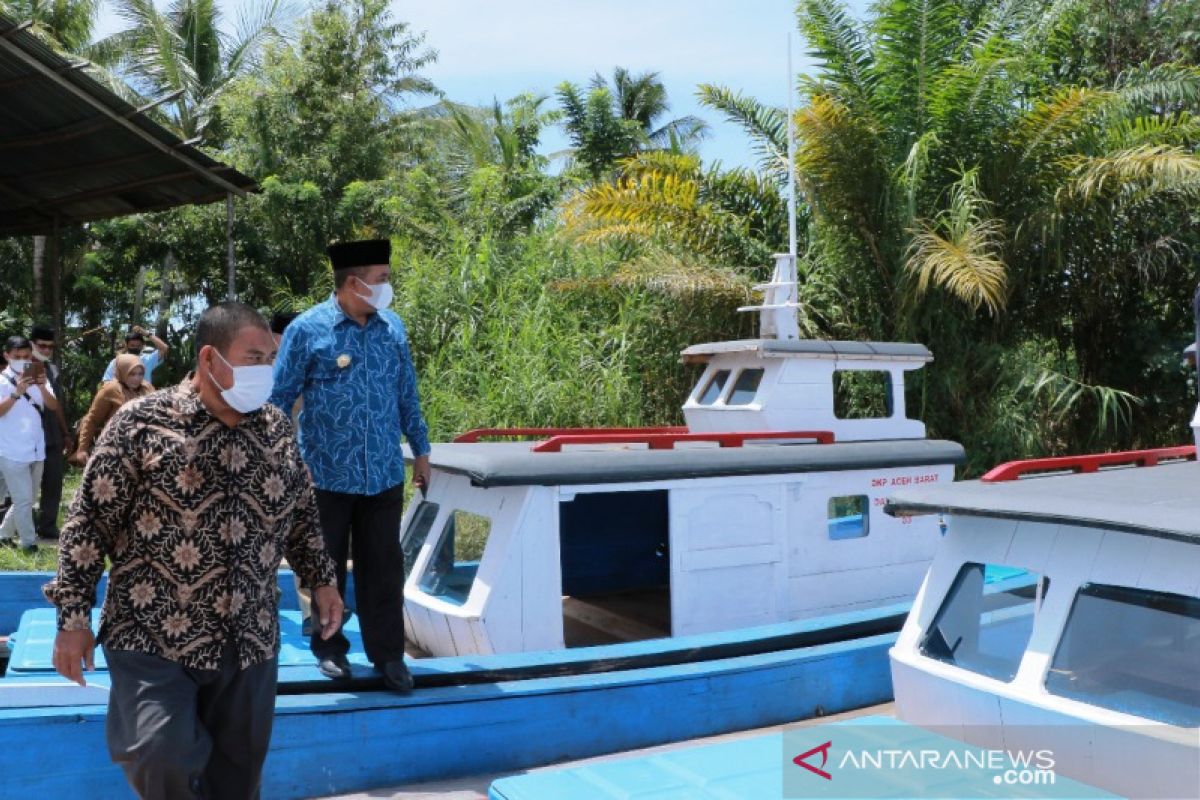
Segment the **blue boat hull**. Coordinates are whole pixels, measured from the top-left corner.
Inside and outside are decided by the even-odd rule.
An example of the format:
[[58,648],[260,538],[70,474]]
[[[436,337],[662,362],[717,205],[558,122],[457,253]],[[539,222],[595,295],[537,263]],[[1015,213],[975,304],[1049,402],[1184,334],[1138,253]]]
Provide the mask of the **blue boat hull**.
[[[789,647],[787,643],[828,640],[833,631],[865,631],[898,618],[904,608],[889,608],[723,633],[550,652],[414,660],[418,689],[410,698],[372,690],[338,692],[309,665],[281,666],[272,749],[265,766],[264,798],[297,798],[482,773],[509,772],[540,765],[836,713],[888,701],[893,695],[887,654],[896,634],[858,635],[850,640]],[[0,767],[6,797],[130,797],[121,771],[110,762],[105,743],[104,705],[46,707],[0,708]],[[33,671],[0,681],[10,687],[45,682],[49,673]],[[100,671],[88,678],[103,685],[108,677]],[[64,755],[52,762],[37,757],[51,752]]]

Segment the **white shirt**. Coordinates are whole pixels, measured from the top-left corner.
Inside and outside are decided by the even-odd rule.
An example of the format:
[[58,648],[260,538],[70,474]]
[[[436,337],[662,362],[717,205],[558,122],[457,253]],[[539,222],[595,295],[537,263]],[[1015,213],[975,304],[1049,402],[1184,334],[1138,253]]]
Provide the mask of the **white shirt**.
[[[152,349],[139,355],[139,357],[145,370],[144,381],[148,383],[152,383],[152,374],[155,368],[161,364],[161,357],[157,349]],[[116,360],[115,358],[110,361],[102,378],[102,382],[107,382],[115,378],[115,366]]]
[[[29,388],[25,398],[18,398],[15,403],[0,419],[0,457],[20,463],[30,463],[44,460],[45,453],[41,411],[45,410],[44,393],[53,396],[53,392],[48,383],[43,386],[34,385]],[[0,401],[5,400],[16,393],[16,382],[19,376],[10,368],[5,368],[0,374]]]

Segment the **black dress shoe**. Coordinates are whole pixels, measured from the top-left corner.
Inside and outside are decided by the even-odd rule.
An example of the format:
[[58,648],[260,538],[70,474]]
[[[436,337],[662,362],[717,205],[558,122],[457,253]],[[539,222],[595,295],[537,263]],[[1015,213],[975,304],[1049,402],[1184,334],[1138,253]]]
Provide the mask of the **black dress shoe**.
[[39,549],[38,545],[35,543],[33,544],[25,545],[21,545],[20,548],[23,553],[30,555],[36,554]]
[[337,680],[342,679],[349,679],[352,675],[351,670],[351,666],[346,656],[342,655],[338,655],[319,659],[318,664],[319,671],[326,677]]
[[385,686],[389,689],[399,694],[406,695],[412,692],[414,685],[414,681],[403,659],[389,662],[382,665],[376,664],[376,669],[382,673]]

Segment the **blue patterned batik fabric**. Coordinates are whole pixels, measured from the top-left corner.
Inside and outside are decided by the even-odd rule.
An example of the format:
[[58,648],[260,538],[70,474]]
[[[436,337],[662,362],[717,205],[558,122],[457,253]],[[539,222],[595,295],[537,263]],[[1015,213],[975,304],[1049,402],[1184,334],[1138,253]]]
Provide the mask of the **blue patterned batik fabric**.
[[335,297],[302,313],[285,330],[275,364],[275,388],[270,402],[289,414],[298,397],[304,400],[298,423],[300,450],[318,489],[350,494],[375,495],[403,482],[405,473],[400,434],[406,436],[415,456],[430,453],[426,423],[421,414],[416,377],[405,327],[399,316],[389,310],[378,311],[362,327],[343,313]]

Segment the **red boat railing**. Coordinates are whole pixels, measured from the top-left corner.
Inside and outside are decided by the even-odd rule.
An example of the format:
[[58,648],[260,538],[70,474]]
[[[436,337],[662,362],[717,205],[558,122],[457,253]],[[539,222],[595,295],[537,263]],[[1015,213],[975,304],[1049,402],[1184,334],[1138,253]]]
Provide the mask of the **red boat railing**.
[[1051,473],[1060,472],[1091,473],[1105,467],[1128,466],[1155,466],[1162,461],[1173,461],[1196,458],[1196,447],[1191,445],[1173,447],[1108,453],[1022,460],[1008,462],[993,468],[981,478],[981,482],[998,482],[1015,480],[1034,473]]
[[686,426],[663,426],[661,427],[604,428],[572,427],[564,428],[542,427],[481,428],[470,430],[454,438],[453,443],[475,443],[484,438],[515,437],[550,437],[568,435],[643,434],[688,433]]
[[834,442],[834,433],[830,431],[757,431],[735,432],[617,432],[609,430],[587,434],[559,434],[534,446],[533,453],[561,452],[563,445],[613,444],[646,444],[653,450],[672,449],[679,442],[715,442],[721,447],[740,447],[748,440],[774,440],[813,439],[819,444],[830,444]]

